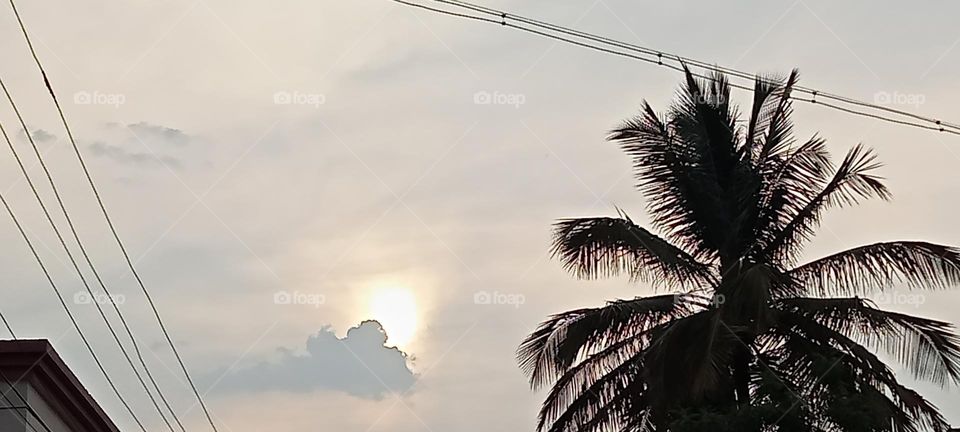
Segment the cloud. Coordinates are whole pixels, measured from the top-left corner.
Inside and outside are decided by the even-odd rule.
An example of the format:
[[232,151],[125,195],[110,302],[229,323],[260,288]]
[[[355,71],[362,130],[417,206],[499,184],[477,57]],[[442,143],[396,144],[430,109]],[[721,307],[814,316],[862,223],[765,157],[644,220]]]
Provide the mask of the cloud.
[[367,399],[378,399],[389,393],[401,393],[409,390],[418,378],[409,367],[407,354],[394,347],[386,347],[386,334],[379,321],[367,320],[348,330],[342,339],[327,325],[306,341],[306,353],[298,354],[286,349],[281,349],[281,359],[274,362],[262,362],[254,366],[224,375],[222,371],[215,376],[224,376],[215,388],[219,391],[240,392],[281,391],[302,393],[318,390],[332,390]]
[[164,164],[174,169],[179,169],[182,165],[179,159],[170,156],[156,155],[144,152],[131,152],[120,146],[111,145],[98,140],[89,146],[91,152],[94,156],[105,157],[120,163],[141,166],[161,166]]
[[32,136],[35,142],[42,143],[50,142],[51,141],[55,141],[57,137],[53,134],[46,131],[42,129],[38,129],[32,132]]
[[179,129],[153,124],[142,121],[140,122],[127,125],[130,130],[141,139],[146,140],[150,140],[154,139],[161,140],[166,143],[181,146],[187,145],[193,141],[193,137],[185,133]]
[[111,122],[106,124],[101,137],[88,146],[94,156],[107,158],[124,165],[130,165],[140,167],[161,167],[165,165],[172,169],[180,170],[184,164],[182,159],[169,153],[182,153],[188,145],[196,142],[197,138],[179,129],[163,126],[142,121],[137,123],[125,124]]
[[[43,129],[37,129],[30,133],[30,138],[32,138],[34,142],[39,143],[45,143],[55,141],[57,138],[57,136]],[[18,132],[18,138],[25,140],[27,139],[27,134],[26,129],[20,128]]]

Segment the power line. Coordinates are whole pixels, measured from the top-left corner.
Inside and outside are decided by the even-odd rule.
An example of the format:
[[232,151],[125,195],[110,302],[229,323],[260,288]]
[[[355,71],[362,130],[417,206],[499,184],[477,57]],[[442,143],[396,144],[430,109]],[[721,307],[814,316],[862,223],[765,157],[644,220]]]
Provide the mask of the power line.
[[95,183],[81,154],[52,85],[42,64],[35,51],[28,32],[16,6],[14,0],[8,0],[13,11],[32,57],[42,76],[46,87],[54,103],[63,126],[67,134],[72,147],[100,209],[129,269],[134,276],[149,304],[159,326],[180,367],[200,405],[211,428],[217,432],[217,428],[207,407],[164,323],[158,310],[150,294],[135,267],[124,245],[99,193]]
[[3,323],[8,332],[10,333],[11,337],[16,341],[17,337],[6,317],[3,313],[4,312],[0,311],[0,319]]
[[[498,17],[502,20],[510,19],[559,32],[645,53],[659,57],[664,56],[678,60],[683,63],[692,64],[705,69],[718,70],[730,75],[751,80],[759,79],[763,81],[764,79],[753,74],[735,69],[701,61],[691,58],[613,39],[582,31],[573,29],[479,5],[460,0],[432,0],[442,3],[456,6]],[[955,124],[893,108],[861,101],[851,98],[802,86],[797,84],[793,89],[798,92],[806,93],[815,99],[818,95],[825,98],[856,105],[889,112],[909,117],[936,125],[960,129],[960,125]]]
[[[437,2],[467,9],[498,17],[502,20],[498,23],[504,25],[505,20],[510,19],[550,30],[648,54],[657,56],[659,61],[663,56],[669,59],[676,59],[680,62],[692,64],[705,69],[718,70],[730,75],[750,80],[765,79],[746,72],[701,61],[695,59],[613,39],[513,14],[460,0],[432,0]],[[859,106],[880,110],[924,121],[935,125],[932,130],[939,130],[942,126],[960,130],[960,125],[884,106],[861,101],[851,98],[798,85],[793,90],[808,94],[815,100],[817,96]]]
[[[100,276],[79,236],[72,218],[66,208],[53,177],[44,160],[13,98],[0,77],[0,85],[16,116],[27,137],[52,190],[56,201],[80,250],[82,255],[108,300],[113,307],[134,346],[137,350],[139,356],[139,349],[131,330],[113,297]],[[25,168],[19,155],[8,138],[9,147],[20,167],[22,173],[36,198],[67,255],[97,310],[127,362],[137,377],[160,416],[171,432],[173,429],[131,358],[112,325],[103,310],[97,296],[88,283],[45,205],[29,174]],[[153,378],[141,355],[140,362],[161,398],[166,404],[166,400]]]
[[[512,28],[567,43],[603,52],[663,66],[675,70],[682,71],[685,63],[707,70],[715,70],[737,78],[771,82],[767,79],[731,68],[716,65],[690,58],[585,32],[458,0],[432,0],[436,2],[483,14],[493,18],[451,11],[404,0],[391,0],[405,5],[445,15],[489,23]],[[790,99],[821,105],[847,113],[918,128],[960,135],[960,125],[885,106],[861,101],[851,98],[802,86],[794,86],[794,91],[809,95],[809,99],[790,95]],[[885,112],[918,120],[919,122],[898,119],[878,114],[866,112],[821,101],[824,99],[833,100],[837,102]],[[555,32],[609,46],[617,47],[617,49],[606,48],[592,43],[575,40],[547,32]],[[732,87],[753,91],[751,87],[731,83]],[[641,54],[647,57],[616,50],[621,49]],[[533,26],[547,31],[536,30],[527,26]],[[694,73],[693,75],[703,77],[703,75]]]
[[[0,192],[0,202],[3,205],[42,271],[46,279],[56,295],[60,303],[80,337],[87,350],[93,358],[100,371],[117,397],[139,427],[142,432],[146,432],[146,428],[120,393],[118,389],[94,351],[86,336],[81,329],[75,317],[69,308],[62,294],[50,274],[29,237],[4,196]],[[13,147],[6,132],[0,123],[0,132],[8,143]]]
[[[515,25],[511,23],[467,14],[462,14],[402,0],[392,0],[392,1],[406,5],[442,14],[491,23],[513,28],[541,36],[610,54],[616,55],[654,64],[683,72],[683,67],[663,63],[662,59],[658,60],[644,57],[637,55],[618,51],[563,37],[528,28]],[[752,88],[734,83],[730,83],[731,87],[752,91]],[[691,72],[692,75],[702,78],[706,78],[706,76],[695,72]]]

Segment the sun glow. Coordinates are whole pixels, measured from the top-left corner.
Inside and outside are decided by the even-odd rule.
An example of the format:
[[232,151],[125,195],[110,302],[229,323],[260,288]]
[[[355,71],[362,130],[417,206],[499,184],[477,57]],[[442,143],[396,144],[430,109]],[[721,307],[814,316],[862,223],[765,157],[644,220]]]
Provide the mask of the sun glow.
[[383,327],[388,337],[388,345],[402,347],[408,345],[416,334],[418,322],[416,298],[411,290],[400,287],[390,287],[375,290],[369,300],[369,310],[370,318],[377,320]]

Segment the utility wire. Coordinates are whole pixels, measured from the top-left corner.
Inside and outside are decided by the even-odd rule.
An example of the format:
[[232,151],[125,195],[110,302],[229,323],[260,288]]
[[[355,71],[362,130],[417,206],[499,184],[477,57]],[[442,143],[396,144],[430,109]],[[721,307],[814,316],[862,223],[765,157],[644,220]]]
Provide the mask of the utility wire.
[[130,256],[124,245],[100,195],[97,187],[80,152],[61,106],[52,85],[31,41],[29,34],[13,0],[9,0],[9,2],[33,59],[42,76],[46,88],[54,103],[63,126],[68,136],[71,145],[108,226],[127,264],[148,302],[159,326],[179,365],[202,409],[209,424],[214,432],[218,432],[211,414],[206,405],[164,323],[153,299],[136,269]]
[[[635,54],[627,53],[608,48],[600,47],[579,41],[520,26],[510,23],[487,18],[452,12],[403,0],[392,0],[392,1],[406,5],[438,13],[485,22],[496,24],[517,29],[537,35],[546,37],[560,41],[610,54],[616,55],[666,67],[677,71],[684,72],[683,67],[664,63],[662,58],[658,59],[643,57]],[[730,82],[729,86],[748,91],[754,91],[750,87]],[[701,78],[708,78],[706,75],[691,71],[691,75]],[[443,0],[434,0],[439,1],[443,2]]]
[[[88,351],[93,358],[99,369],[115,394],[130,415],[139,427],[142,432],[146,432],[146,428],[120,393],[118,389],[94,351],[88,339],[81,329],[75,317],[69,308],[62,294],[50,274],[29,237],[5,198],[0,192],[0,201],[6,210],[35,259],[52,289]],[[0,131],[7,142],[12,148],[12,144],[6,132],[0,123]]]
[[[149,389],[140,373],[103,310],[97,296],[88,283],[56,224],[48,211],[33,182],[23,164],[18,152],[8,139],[9,147],[20,167],[22,173],[45,214],[56,235],[91,299],[97,310],[110,332],[127,362],[133,371],[169,430],[173,432],[173,429],[152,393]],[[72,218],[66,208],[53,177],[44,160],[13,98],[0,77],[0,85],[27,137],[52,190],[56,201],[81,252],[81,253],[104,293],[108,301],[113,307],[134,346],[137,347],[136,341],[114,298],[110,293],[93,263],[79,236]],[[156,390],[165,403],[167,403],[141,355],[140,361]]]
[[[391,0],[395,2],[441,14],[490,23],[512,28],[556,40],[607,53],[631,58],[682,71],[682,67],[666,63],[674,60],[681,65],[688,64],[704,69],[719,71],[731,76],[755,81],[774,82],[771,80],[731,68],[710,64],[706,62],[581,31],[458,0],[432,0],[440,3],[480,13],[494,18],[490,18],[442,9],[404,0]],[[953,134],[960,135],[960,125],[885,106],[861,101],[851,98],[802,86],[795,86],[794,91],[807,94],[809,98],[790,97],[800,101],[821,105],[847,113],[891,122],[897,124]],[[823,102],[823,98],[843,103],[886,112],[918,120],[920,123],[902,120]],[[531,26],[549,31],[563,34],[646,55],[651,57],[642,57],[589,43],[574,40],[542,31],[532,29],[526,26]],[[730,84],[734,87],[753,91],[753,88]]]
[[[695,59],[613,39],[522,16],[460,0],[432,0],[440,3],[447,4],[471,10],[493,16],[499,16],[501,20],[512,19],[520,22],[603,43],[633,50],[660,57],[664,56],[677,59],[681,62],[694,65],[705,69],[718,70],[726,74],[750,80],[758,79],[770,83],[775,83],[762,77],[757,77],[753,74],[735,69],[701,61]],[[824,98],[885,111],[932,123],[938,126],[945,126],[960,129],[959,125],[920,115],[876,104],[872,104],[847,97],[798,85],[793,87],[794,91],[809,94],[815,99],[818,95]]]
[[[508,18],[524,23],[558,32],[583,38],[606,44],[641,52],[659,57],[674,58],[681,62],[695,65],[705,69],[718,70],[726,74],[750,80],[758,79],[762,81],[772,82],[768,80],[743,71],[704,62],[694,59],[673,54],[647,47],[628,43],[605,37],[513,14],[460,0],[432,0],[437,2],[471,10],[500,18],[502,25]],[[932,130],[939,130],[941,126],[960,130],[960,125],[876,104],[872,104],[847,97],[798,85],[793,90],[808,94],[815,100],[817,96],[859,106],[885,111],[927,122],[936,125]]]
[[2,320],[3,324],[14,340],[17,340],[17,337],[11,326],[8,321],[5,315],[0,310],[0,320]]

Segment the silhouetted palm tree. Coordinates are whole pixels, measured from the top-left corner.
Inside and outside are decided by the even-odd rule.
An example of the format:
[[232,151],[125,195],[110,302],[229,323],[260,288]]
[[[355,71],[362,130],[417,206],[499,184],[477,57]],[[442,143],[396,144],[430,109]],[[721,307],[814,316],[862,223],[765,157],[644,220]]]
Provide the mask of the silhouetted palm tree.
[[795,70],[787,79],[757,78],[749,120],[741,124],[736,107],[730,104],[730,85],[720,73],[700,81],[687,72],[686,82],[668,113],[660,117],[645,101],[641,112],[609,135],[630,157],[656,233],[635,224],[627,215],[560,220],[555,226],[553,253],[580,279],[620,275],[678,293],[611,301],[604,307],[575,310],[550,316],[518,348],[518,361],[535,389],[550,387],[539,416],[539,430],[551,432],[725,430],[939,431],[949,429],[938,409],[916,392],[900,384],[888,366],[873,352],[885,351],[919,378],[943,385],[960,382],[960,342],[949,323],[884,311],[862,296],[873,295],[897,284],[916,289],[944,288],[960,284],[960,249],[918,241],[883,242],[850,249],[798,266],[802,245],[814,234],[824,211],[873,198],[889,199],[889,192],[874,171],[879,166],[872,151],[859,145],[850,150],[837,167],[832,164],[822,139],[815,137],[800,143],[792,135],[790,92],[798,78]]

